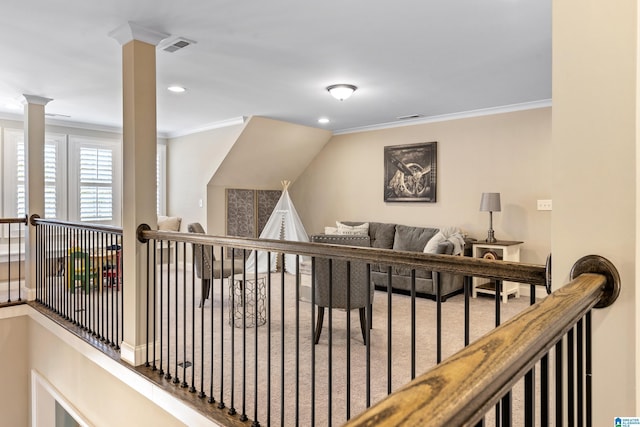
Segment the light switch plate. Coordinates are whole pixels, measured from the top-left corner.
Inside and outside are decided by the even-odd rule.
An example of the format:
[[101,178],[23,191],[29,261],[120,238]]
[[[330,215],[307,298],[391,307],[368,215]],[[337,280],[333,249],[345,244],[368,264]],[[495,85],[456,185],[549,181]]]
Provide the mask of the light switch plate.
[[552,202],[551,198],[546,200],[537,200],[537,210],[546,211],[551,211],[552,209]]

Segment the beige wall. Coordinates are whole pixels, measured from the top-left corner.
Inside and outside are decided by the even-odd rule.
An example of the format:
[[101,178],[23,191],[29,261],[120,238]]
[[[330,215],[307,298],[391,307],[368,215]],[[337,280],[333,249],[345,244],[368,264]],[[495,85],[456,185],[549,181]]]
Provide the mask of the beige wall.
[[200,222],[207,231],[207,184],[224,159],[242,131],[245,125],[236,125],[171,139],[167,142],[167,214],[171,216],[178,216],[182,218],[181,231],[186,232],[187,223]]
[[572,264],[582,256],[593,252],[611,260],[621,274],[622,286],[620,296],[611,308],[593,311],[594,347],[594,426],[612,425],[614,416],[640,416],[640,399],[638,393],[640,359],[639,354],[637,271],[638,245],[638,140],[638,15],[637,2],[614,2],[599,0],[589,2],[588,7],[580,0],[553,2],[553,175],[555,206],[552,225],[554,256],[553,274],[555,283],[565,283]]
[[[0,367],[2,365],[3,385],[0,389],[0,409],[1,419],[0,424],[8,426],[29,426],[29,372],[27,356],[29,350],[27,338],[28,334],[28,318],[25,316],[4,318],[0,322]],[[8,312],[12,308],[3,308],[2,317],[9,316]]]
[[[182,231],[186,231],[186,224],[196,221],[201,223],[209,234],[224,234],[226,230],[225,221],[225,188],[281,189],[280,181],[285,179],[294,181],[329,139],[330,132],[323,130],[260,117],[251,117],[245,124],[191,135],[169,140],[167,147],[167,208],[168,214],[183,217]],[[199,208],[199,200],[203,200],[203,207]]]
[[[321,232],[324,226],[333,225],[336,220],[361,220],[398,223],[410,225],[438,226],[457,225],[474,238],[485,239],[489,223],[488,212],[479,212],[481,192],[501,192],[502,212],[494,213],[494,230],[497,238],[507,240],[521,240],[525,242],[521,254],[521,261],[540,264],[544,262],[550,250],[550,231],[551,211],[537,211],[536,199],[551,199],[551,107],[530,110],[393,128],[334,136],[290,189],[292,198],[309,234]],[[437,141],[437,203],[384,203],[383,198],[383,150],[385,146]]]

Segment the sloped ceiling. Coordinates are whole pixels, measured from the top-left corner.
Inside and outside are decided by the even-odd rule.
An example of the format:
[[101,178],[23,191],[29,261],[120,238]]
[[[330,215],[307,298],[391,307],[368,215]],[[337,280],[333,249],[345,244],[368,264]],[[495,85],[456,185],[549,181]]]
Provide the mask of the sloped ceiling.
[[280,189],[282,180],[293,181],[305,170],[307,166],[332,136],[331,132],[326,130],[274,120],[262,117],[250,117],[239,137],[218,169],[210,180],[209,185],[224,187],[260,189]]

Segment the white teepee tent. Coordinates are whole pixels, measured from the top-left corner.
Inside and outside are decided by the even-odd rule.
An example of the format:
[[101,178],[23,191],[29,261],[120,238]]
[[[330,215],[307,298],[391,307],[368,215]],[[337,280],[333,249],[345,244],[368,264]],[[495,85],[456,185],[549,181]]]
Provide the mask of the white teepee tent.
[[[283,191],[281,196],[259,237],[265,239],[274,239],[294,241],[308,242],[309,238],[292,202],[288,192],[289,181],[282,181]],[[285,263],[284,267],[286,272],[293,274],[297,273],[296,254],[285,254]],[[269,265],[267,261],[267,252],[262,251],[258,251],[257,262],[257,272],[262,273],[267,272]],[[255,271],[256,260],[255,251],[252,251],[247,260],[246,271],[251,272]],[[276,270],[276,253],[271,253],[270,267],[272,272]]]

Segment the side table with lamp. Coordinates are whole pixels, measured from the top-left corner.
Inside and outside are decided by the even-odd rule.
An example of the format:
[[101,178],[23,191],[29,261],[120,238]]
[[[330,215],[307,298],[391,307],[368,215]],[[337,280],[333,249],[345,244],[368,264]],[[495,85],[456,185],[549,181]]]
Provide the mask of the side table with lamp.
[[[490,223],[486,241],[478,241],[473,243],[472,256],[478,258],[516,262],[520,262],[520,249],[523,242],[519,241],[511,241],[497,240],[494,234],[492,216],[494,212],[501,212],[500,193],[483,193],[481,198],[480,211],[487,211],[490,215]],[[476,298],[478,293],[482,293],[495,295],[496,289],[496,281],[473,277],[472,285],[472,297]],[[509,295],[514,294],[516,298],[520,296],[520,287],[518,282],[502,281],[501,299],[506,304]]]

